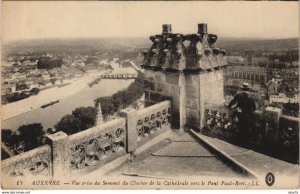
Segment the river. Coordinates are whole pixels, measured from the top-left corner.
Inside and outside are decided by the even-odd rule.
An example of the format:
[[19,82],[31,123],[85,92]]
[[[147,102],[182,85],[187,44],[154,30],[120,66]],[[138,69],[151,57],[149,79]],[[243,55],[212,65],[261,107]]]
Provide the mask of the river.
[[87,86],[83,89],[61,100],[57,103],[51,106],[44,108],[39,108],[34,110],[3,121],[2,122],[2,129],[6,129],[17,130],[21,125],[35,123],[42,123],[44,130],[54,126],[63,116],[67,114],[71,114],[72,110],[78,107],[94,106],[94,100],[99,97],[110,96],[115,93],[123,89],[125,89],[135,80],[131,79],[126,80],[120,79],[102,79],[99,83],[95,85],[91,88]]

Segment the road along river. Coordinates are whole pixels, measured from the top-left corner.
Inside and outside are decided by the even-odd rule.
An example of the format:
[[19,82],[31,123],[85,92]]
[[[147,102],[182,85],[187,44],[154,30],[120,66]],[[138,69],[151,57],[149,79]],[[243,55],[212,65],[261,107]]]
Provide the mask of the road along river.
[[2,129],[6,129],[17,130],[19,126],[26,124],[37,123],[42,123],[44,130],[56,124],[64,115],[69,114],[76,108],[79,107],[94,106],[94,100],[99,97],[110,96],[115,93],[123,89],[125,89],[135,80],[131,79],[126,80],[122,79],[102,79],[99,83],[90,88],[86,82],[84,87],[80,86],[82,89],[75,92],[68,96],[64,98],[60,99],[59,103],[54,104],[45,108],[37,108],[25,113],[3,120],[2,121]]

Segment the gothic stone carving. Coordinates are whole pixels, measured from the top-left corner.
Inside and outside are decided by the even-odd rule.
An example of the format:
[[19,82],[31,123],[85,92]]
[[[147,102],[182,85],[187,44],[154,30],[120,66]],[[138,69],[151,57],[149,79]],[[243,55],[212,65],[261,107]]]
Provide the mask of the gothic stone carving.
[[165,69],[182,69],[186,68],[182,65],[185,64],[184,58],[185,54],[185,48],[183,44],[183,35],[179,34],[161,34],[163,35],[159,35],[151,36],[150,39],[153,43],[149,51],[150,52],[144,52],[144,63],[146,66],[157,67],[161,67]]
[[[189,69],[196,69],[205,70],[217,67],[226,65],[226,51],[216,48],[217,35],[212,34],[208,34],[202,31],[205,29],[203,28],[196,34],[183,35],[181,34],[173,34],[170,32],[159,35],[155,35],[150,37],[150,39],[153,43],[149,51],[144,52],[144,66],[152,67],[156,67],[166,69],[174,69],[178,70]],[[186,49],[183,43],[185,41],[190,42]]]
[[[50,150],[49,146],[43,146],[14,157],[3,161],[2,164],[2,172],[3,174],[7,174],[9,176],[15,177],[22,176],[20,177],[29,176],[50,176],[50,167],[51,163],[50,160]],[[18,159],[15,161],[13,160]]]
[[71,169],[80,169],[86,166],[92,166],[97,164],[102,161],[100,160],[115,152],[123,150],[125,146],[125,128],[118,128],[113,130],[107,130],[96,137],[93,137],[80,143],[74,145],[71,149],[72,156],[71,157]]
[[156,131],[160,130],[162,126],[167,125],[169,125],[169,120],[171,109],[170,107],[162,107],[160,110],[156,111],[149,112],[144,116],[138,119],[137,124],[138,141],[143,137],[145,137],[149,135],[149,134],[153,134]]

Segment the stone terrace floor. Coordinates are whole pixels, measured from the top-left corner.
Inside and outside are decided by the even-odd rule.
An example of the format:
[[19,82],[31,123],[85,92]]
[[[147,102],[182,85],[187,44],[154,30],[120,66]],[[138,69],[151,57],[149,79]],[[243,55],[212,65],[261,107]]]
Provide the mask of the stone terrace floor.
[[235,172],[232,168],[221,161],[215,154],[211,152],[202,145],[193,137],[188,133],[171,132],[166,134],[164,139],[150,147],[131,159],[127,161],[120,166],[107,173],[107,175],[120,176],[133,176],[153,178],[165,178],[177,176],[190,176],[216,176],[237,177],[241,177],[243,176]]
[[212,138],[201,134],[197,134],[197,136],[206,142],[213,145],[217,150],[222,150],[224,154],[227,154],[231,156],[233,160],[241,164],[248,169],[254,174],[259,177],[265,176],[268,172],[272,172],[276,176],[292,176],[299,177],[299,165],[294,164],[265,155],[251,150],[239,147],[216,138]]
[[[98,176],[101,174],[105,176],[157,178],[192,177],[207,177],[212,176],[216,177],[237,178],[251,178],[244,174],[238,172],[236,168],[228,162],[224,162],[219,152],[213,151],[215,149],[220,150],[223,154],[227,155],[235,162],[239,163],[239,165],[248,170],[255,176],[264,176],[269,172],[279,175],[298,176],[299,172],[299,166],[283,161],[243,148],[231,144],[218,139],[198,134],[193,135],[193,130],[191,133],[174,131],[167,129],[159,132],[159,134],[153,134],[147,137],[151,139],[145,148],[138,150],[135,157],[128,157],[122,162],[110,165],[110,168],[103,167],[85,176],[92,177]],[[211,149],[207,144],[212,145],[214,149]],[[102,172],[106,169],[105,173]]]

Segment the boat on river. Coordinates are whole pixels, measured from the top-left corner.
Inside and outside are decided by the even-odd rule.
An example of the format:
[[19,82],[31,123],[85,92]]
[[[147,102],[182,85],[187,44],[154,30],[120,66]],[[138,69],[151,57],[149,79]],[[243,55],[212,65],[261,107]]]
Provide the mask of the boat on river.
[[54,104],[59,103],[59,100],[55,100],[57,101],[53,101],[49,103],[42,105],[41,108],[45,108]]

